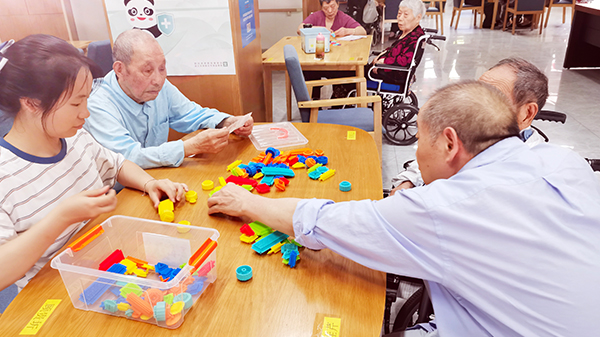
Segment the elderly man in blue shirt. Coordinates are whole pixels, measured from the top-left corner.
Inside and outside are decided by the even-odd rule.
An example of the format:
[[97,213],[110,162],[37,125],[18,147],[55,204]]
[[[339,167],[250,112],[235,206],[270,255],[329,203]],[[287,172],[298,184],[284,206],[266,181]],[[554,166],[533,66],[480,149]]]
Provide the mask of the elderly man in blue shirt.
[[367,267],[386,272],[424,279],[428,285],[440,336],[586,336],[600,330],[597,309],[600,296],[600,199],[600,184],[586,161],[571,150],[547,144],[529,147],[519,138],[519,127],[513,105],[496,87],[478,81],[469,81],[450,85],[439,90],[422,108],[417,119],[419,144],[416,155],[425,185],[396,192],[393,196],[377,201],[367,200],[336,203],[330,200],[272,199],[253,194],[240,187],[228,185],[208,199],[209,214],[221,213],[260,221],[280,231],[295,235],[297,241],[310,249],[328,248]]
[[[202,153],[218,153],[228,144],[229,134],[228,126],[233,124],[240,118],[211,109],[202,107],[186,98],[179,90],[166,79],[166,60],[161,47],[151,34],[145,31],[135,29],[124,32],[118,36],[113,45],[113,70],[106,75],[100,88],[91,95],[88,101],[90,115],[84,126],[102,145],[123,155],[143,168],[151,168],[165,166],[179,166],[185,157]],[[168,141],[169,128],[185,134],[201,129],[208,129],[186,140]],[[243,126],[234,131],[237,135],[246,136],[251,133],[254,121],[250,118]]]

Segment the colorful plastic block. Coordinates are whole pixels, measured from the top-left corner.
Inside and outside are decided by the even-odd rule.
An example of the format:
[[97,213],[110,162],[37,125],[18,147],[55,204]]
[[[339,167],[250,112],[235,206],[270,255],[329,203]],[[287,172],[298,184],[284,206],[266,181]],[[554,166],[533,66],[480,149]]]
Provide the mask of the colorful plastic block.
[[252,229],[256,235],[260,236],[264,236],[269,234],[273,232],[273,229],[262,223],[257,221],[248,224]]
[[288,235],[278,231],[276,231],[258,241],[252,245],[252,249],[256,251],[257,253],[262,254],[267,251],[273,246],[278,243],[286,239]]
[[185,303],[184,308],[185,309],[186,309],[190,308],[193,304],[193,302],[192,295],[184,292],[182,294],[175,296],[174,301],[175,302],[183,301]]
[[339,185],[339,190],[343,192],[347,192],[351,190],[352,188],[352,186],[350,182],[346,181],[341,181]]
[[268,193],[270,190],[270,186],[266,184],[261,184],[263,183],[259,184],[254,188],[258,191],[258,193],[264,194],[262,193]]
[[307,158],[305,162],[305,165],[309,167],[311,167],[315,165],[316,163],[316,161],[312,158]]
[[316,158],[316,162],[323,165],[327,165],[328,163],[328,157],[324,156],[323,156]]
[[186,192],[185,197],[186,201],[187,201],[193,204],[197,202],[198,196],[197,197],[197,192],[193,191],[194,190],[190,190]]
[[301,162],[298,162],[292,165],[293,170],[294,169],[296,169],[305,168],[306,166],[305,164]]
[[[85,289],[81,295],[80,293],[79,300],[88,305],[93,305],[116,281],[104,278],[99,278]],[[120,264],[115,264],[109,268],[108,271],[120,274],[124,274],[126,270],[126,267]]]
[[279,179],[275,179],[274,184],[277,189],[281,191],[285,191],[286,187],[285,188],[285,183]]
[[214,187],[214,182],[211,180],[204,180],[202,183],[202,189],[206,191],[212,190]]
[[292,268],[294,268],[295,267],[298,255],[298,252],[296,251],[292,251],[289,256],[288,263],[288,265]]
[[335,169],[331,169],[321,175],[319,179],[320,181],[324,181],[333,176],[333,174],[334,176],[336,171]]
[[240,236],[240,240],[245,243],[253,243],[258,237],[258,235],[255,235],[249,236],[245,234],[243,234]]
[[316,170],[323,165],[320,164],[316,164],[312,166],[306,171],[309,173],[316,171]]
[[321,172],[317,171],[313,171],[309,173],[308,174],[309,178],[313,180],[316,180],[320,178],[321,174]]
[[258,182],[252,179],[245,178],[232,176],[230,176],[224,180],[226,180],[226,182],[230,182],[241,186],[242,185],[250,185],[255,186],[259,183]]
[[278,176],[291,177],[295,177],[295,175],[294,171],[288,168],[270,167],[265,167],[260,171],[266,176]]
[[153,310],[154,316],[155,317],[157,321],[166,321],[166,303],[164,302],[159,302],[154,306]]
[[118,263],[124,259],[124,256],[121,250],[117,249],[99,264],[99,270],[106,271],[113,265],[117,263]]
[[227,167],[227,171],[231,171],[234,167],[236,167],[243,162],[241,161],[243,160],[237,160],[235,161],[229,165]]
[[222,186],[225,186],[226,184],[225,178],[223,177],[219,177],[218,180],[219,180],[219,184]]

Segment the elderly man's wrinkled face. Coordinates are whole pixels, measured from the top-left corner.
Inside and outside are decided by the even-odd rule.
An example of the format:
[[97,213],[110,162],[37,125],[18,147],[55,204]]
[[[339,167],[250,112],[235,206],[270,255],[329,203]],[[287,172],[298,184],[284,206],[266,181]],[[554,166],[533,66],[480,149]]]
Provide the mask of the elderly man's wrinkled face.
[[415,16],[412,9],[405,7],[400,6],[398,12],[397,17],[397,21],[399,29],[404,32],[409,32],[413,30],[419,23],[422,15]]
[[135,49],[131,57],[131,61],[129,65],[125,65],[121,74],[119,74],[119,82],[124,92],[131,98],[139,104],[156,99],[165,82],[166,76],[166,60],[160,45],[156,42],[150,43],[138,44]]
[[323,2],[321,7],[327,19],[333,20],[335,17],[337,13],[339,5],[338,5],[337,1],[333,0],[328,3],[327,2]]

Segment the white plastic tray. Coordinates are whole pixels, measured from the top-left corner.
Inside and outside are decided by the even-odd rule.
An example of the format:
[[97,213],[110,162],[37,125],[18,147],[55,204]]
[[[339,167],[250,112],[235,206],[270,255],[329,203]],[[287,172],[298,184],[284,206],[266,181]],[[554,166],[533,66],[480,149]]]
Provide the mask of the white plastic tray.
[[301,145],[308,143],[308,141],[292,123],[288,122],[282,122],[278,123],[275,123],[259,125],[255,125],[251,134],[249,137],[256,149],[260,151],[267,149],[269,147],[280,148]]

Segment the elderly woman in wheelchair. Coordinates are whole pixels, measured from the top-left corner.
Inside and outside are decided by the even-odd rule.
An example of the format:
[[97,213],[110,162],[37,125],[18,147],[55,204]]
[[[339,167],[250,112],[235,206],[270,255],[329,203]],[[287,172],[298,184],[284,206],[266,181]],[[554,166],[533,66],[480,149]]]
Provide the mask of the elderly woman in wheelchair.
[[416,116],[418,112],[418,101],[416,95],[410,91],[410,85],[414,80],[414,74],[424,52],[425,43],[430,43],[434,39],[445,40],[444,36],[429,35],[437,31],[420,28],[420,20],[425,15],[426,9],[421,0],[403,0],[400,4],[397,17],[398,26],[402,32],[397,40],[388,48],[382,52],[376,53],[376,57],[364,68],[367,75],[367,88],[370,93],[382,96],[383,114],[382,121],[385,138],[394,145],[408,145],[416,142]]

